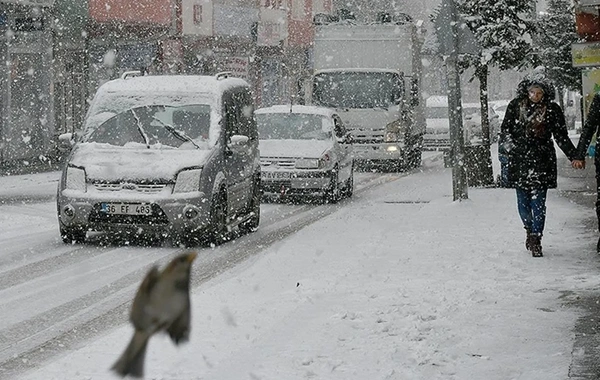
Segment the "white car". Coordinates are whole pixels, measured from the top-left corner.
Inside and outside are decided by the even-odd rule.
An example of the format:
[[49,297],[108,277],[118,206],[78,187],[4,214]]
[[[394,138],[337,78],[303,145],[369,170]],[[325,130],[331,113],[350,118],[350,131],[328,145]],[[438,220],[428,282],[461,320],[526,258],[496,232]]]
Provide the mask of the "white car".
[[491,102],[493,108],[495,112],[498,116],[499,123],[501,124],[503,120],[510,100],[499,100]]
[[[448,100],[446,96],[433,95],[426,99],[426,131],[423,144],[425,149],[433,150],[438,149],[448,149],[450,146],[450,136],[448,112]],[[480,103],[462,103],[463,117],[463,123],[464,141],[466,145],[481,143],[482,134],[481,121],[481,107]],[[491,106],[488,107],[490,130],[490,138],[492,142],[497,140],[497,136],[500,128],[500,121],[498,115]]]
[[[482,140],[481,109],[481,103],[463,103],[463,127],[465,134],[465,143],[476,144],[480,144]],[[488,116],[490,132],[490,139],[492,143],[497,141],[501,123],[499,116],[491,105],[488,108]]]
[[449,148],[450,144],[449,126],[448,101],[447,96],[434,95],[427,98],[425,111],[426,117],[426,131],[423,140],[423,147],[430,150],[443,149]]
[[266,196],[288,197],[299,196],[318,196],[325,202],[335,203],[343,197],[350,197],[353,193],[353,163],[351,137],[345,128],[338,114],[332,109],[320,107],[296,105],[277,105],[259,109],[255,113],[258,128],[261,169],[261,188]]

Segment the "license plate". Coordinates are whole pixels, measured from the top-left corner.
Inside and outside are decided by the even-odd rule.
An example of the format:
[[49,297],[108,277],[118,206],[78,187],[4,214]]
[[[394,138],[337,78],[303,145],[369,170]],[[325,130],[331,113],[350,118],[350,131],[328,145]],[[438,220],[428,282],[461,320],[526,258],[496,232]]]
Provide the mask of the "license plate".
[[150,204],[132,203],[101,203],[101,211],[107,214],[116,215],[152,215],[152,209]]
[[290,179],[292,173],[288,172],[275,172],[277,171],[271,172],[266,171],[268,172],[263,171],[262,173],[261,171],[261,177],[264,179]]

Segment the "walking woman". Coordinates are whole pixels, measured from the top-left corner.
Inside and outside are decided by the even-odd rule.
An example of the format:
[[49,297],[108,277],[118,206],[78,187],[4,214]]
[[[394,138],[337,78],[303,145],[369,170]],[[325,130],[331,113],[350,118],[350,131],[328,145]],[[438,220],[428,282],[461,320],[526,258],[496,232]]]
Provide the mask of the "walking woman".
[[553,139],[572,162],[576,157],[576,149],[568,135],[564,115],[559,105],[553,102],[555,92],[552,84],[539,72],[524,78],[518,85],[516,98],[509,103],[501,128],[499,153],[508,156],[508,181],[516,190],[518,212],[527,234],[525,245],[534,257],[543,257],[541,241],[544,230],[546,217],[546,198],[548,188],[557,188],[557,159]]

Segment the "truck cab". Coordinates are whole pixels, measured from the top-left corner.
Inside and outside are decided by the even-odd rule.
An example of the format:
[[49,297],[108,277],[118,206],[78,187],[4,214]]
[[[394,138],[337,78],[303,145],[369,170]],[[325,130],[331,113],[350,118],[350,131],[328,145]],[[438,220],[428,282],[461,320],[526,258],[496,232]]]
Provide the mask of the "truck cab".
[[315,27],[314,64],[310,87],[309,104],[336,109],[353,135],[355,159],[359,166],[363,163],[380,166],[390,169],[412,168],[420,165],[422,138],[425,131],[424,109],[420,90],[421,76],[420,41],[415,24],[405,18],[397,22],[388,17],[385,22],[363,23],[347,20],[327,22],[327,18],[321,17]]

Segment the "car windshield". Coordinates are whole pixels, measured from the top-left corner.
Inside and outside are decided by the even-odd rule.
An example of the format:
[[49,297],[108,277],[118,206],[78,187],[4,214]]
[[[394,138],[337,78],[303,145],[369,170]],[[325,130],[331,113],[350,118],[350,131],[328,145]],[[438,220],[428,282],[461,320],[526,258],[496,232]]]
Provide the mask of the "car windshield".
[[[463,114],[465,117],[470,116],[475,117],[480,115],[481,109],[478,107],[464,107],[463,110]],[[488,112],[490,111],[492,110],[488,110]]]
[[262,140],[276,139],[287,140],[325,140],[331,137],[331,124],[327,118],[321,115],[290,113],[260,113],[256,115],[259,137]]
[[449,117],[448,111],[448,107],[427,107],[426,110],[426,118],[435,119],[441,118],[446,119]]
[[399,104],[403,93],[403,84],[398,74],[387,72],[327,72],[318,74],[314,81],[313,98],[316,105],[328,107],[349,108],[387,108],[393,104]]
[[197,105],[175,106],[155,105],[132,108],[112,116],[95,128],[89,128],[84,135],[83,142],[90,142],[103,143],[118,146],[132,146],[142,144],[148,147],[152,146],[178,148],[192,148],[209,149],[210,106],[198,104]]

